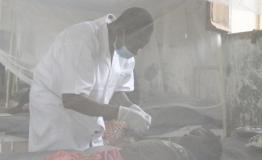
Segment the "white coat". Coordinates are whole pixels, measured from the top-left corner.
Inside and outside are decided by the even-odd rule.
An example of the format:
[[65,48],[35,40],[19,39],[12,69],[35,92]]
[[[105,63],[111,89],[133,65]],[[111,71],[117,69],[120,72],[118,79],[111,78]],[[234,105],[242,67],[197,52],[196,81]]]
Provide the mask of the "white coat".
[[62,94],[67,93],[82,94],[99,103],[108,104],[112,96],[115,91],[132,91],[134,88],[134,81],[133,72],[135,61],[133,57],[129,59],[124,59],[115,54],[114,55],[111,63],[111,58],[108,41],[108,31],[107,24],[113,20],[112,14],[94,21],[90,21],[74,25],[66,29],[58,35],[53,44],[50,48],[47,54],[40,62],[34,70],[34,79],[31,86],[30,99],[30,117],[29,140],[29,151],[52,150],[66,149],[81,150],[85,150],[90,147],[90,144],[97,145],[103,145],[101,134],[104,128],[104,122],[102,117],[92,117],[64,108],[62,101]]

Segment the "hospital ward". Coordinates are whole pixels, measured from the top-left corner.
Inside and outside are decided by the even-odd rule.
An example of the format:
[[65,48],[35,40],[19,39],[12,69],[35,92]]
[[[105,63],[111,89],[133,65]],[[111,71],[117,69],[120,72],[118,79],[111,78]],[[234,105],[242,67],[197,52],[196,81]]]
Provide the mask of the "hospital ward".
[[257,0],[0,0],[0,160],[262,160],[262,0]]

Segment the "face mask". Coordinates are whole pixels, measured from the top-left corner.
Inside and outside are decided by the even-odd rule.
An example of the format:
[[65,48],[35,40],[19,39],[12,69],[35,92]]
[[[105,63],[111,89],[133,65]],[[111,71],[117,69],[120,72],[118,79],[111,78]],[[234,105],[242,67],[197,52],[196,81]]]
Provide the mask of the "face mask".
[[118,49],[116,49],[116,52],[120,57],[128,59],[132,57],[134,57],[133,53],[128,50],[128,49],[124,46]]

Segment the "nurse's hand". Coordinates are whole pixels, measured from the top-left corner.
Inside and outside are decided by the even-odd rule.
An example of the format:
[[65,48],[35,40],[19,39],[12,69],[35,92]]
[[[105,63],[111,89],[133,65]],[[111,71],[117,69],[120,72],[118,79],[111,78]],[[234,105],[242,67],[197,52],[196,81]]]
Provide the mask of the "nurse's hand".
[[133,104],[129,107],[126,107],[120,106],[118,116],[118,120],[123,121],[125,121],[127,124],[129,129],[133,130],[134,132],[138,134],[142,134],[146,132],[150,127],[152,118],[151,117],[148,113],[144,112],[139,106]]

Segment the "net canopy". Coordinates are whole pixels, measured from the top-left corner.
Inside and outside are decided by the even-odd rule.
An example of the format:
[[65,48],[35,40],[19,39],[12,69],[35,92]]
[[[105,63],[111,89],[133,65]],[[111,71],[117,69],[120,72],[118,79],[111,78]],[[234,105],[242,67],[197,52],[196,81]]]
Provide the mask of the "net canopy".
[[[122,0],[86,1],[82,0],[73,1],[67,0],[46,1],[28,0],[1,0],[1,50],[1,63],[3,64],[23,81],[29,84],[32,79],[32,69],[46,52],[57,34],[65,28],[73,24],[83,21],[92,20],[108,13],[113,13],[118,15],[125,9],[134,6],[147,7],[154,16],[157,26],[157,22],[164,21],[158,28],[162,27],[161,33],[156,33],[155,38],[151,44],[155,43],[167,45],[172,37],[170,35],[165,27],[169,25],[175,25],[175,17],[179,17],[174,13],[187,4],[194,3],[198,3],[198,6],[194,5],[190,5],[193,7],[200,7],[200,4],[205,2],[205,0],[184,0],[164,0],[160,5],[158,1],[150,1],[146,0],[140,1],[132,0],[127,2]],[[251,11],[257,14],[261,13],[262,2],[258,0],[207,0],[207,1],[219,3],[223,3],[229,6],[232,6]],[[187,30],[189,28],[189,24],[192,17],[193,11],[185,11],[184,15],[184,24]],[[185,29],[182,39],[187,39],[187,32]],[[153,45],[158,49],[161,47]],[[168,43],[162,43],[168,40]],[[163,38],[160,41],[159,37]],[[201,23],[200,21],[194,23]],[[186,10],[192,10],[193,8]],[[168,19],[174,19],[172,21]],[[167,49],[164,46],[163,49]]]
[[[207,30],[206,26],[207,20],[207,1],[222,3],[228,5],[251,11],[257,14],[261,13],[262,1],[256,0],[162,0],[161,3],[157,0],[100,0],[98,1],[88,0],[0,0],[1,11],[0,20],[0,61],[5,68],[10,71],[23,82],[31,84],[33,77],[33,70],[38,63],[45,55],[57,35],[66,28],[74,24],[95,19],[103,16],[109,13],[113,13],[117,17],[127,8],[135,6],[142,7],[150,11],[154,18],[154,31],[149,44],[142,50],[143,54],[139,54],[136,58],[135,77],[135,91],[129,94],[138,104],[152,106],[160,104],[169,105],[186,101],[190,108],[191,104],[203,106],[207,108],[217,108],[219,112],[218,118],[222,119],[222,107],[225,103],[225,77],[226,61],[223,53],[222,38],[220,33]],[[235,85],[233,91],[239,89]],[[228,96],[235,96],[233,93]],[[236,81],[236,75],[233,79]]]
[[[46,53],[48,47],[56,35],[60,31],[72,24],[83,21],[92,20],[107,13],[113,13],[117,15],[126,8],[133,6],[138,6],[148,8],[152,13],[157,21],[161,21],[166,17],[174,14],[175,10],[187,3],[201,3],[206,0],[194,0],[192,1],[188,0],[184,1],[180,0],[166,0],[159,4],[158,1],[150,1],[145,0],[141,1],[132,0],[127,2],[122,0],[88,1],[81,0],[73,1],[68,0],[42,1],[31,0],[27,1],[23,0],[19,1],[13,0],[8,1],[6,0],[1,0],[1,61],[8,68],[24,81],[30,83],[31,76],[30,74],[31,70],[42,56]],[[207,0],[211,2],[222,3],[227,5],[242,8],[242,9],[251,11],[257,14],[261,13],[262,2],[258,0]],[[167,31],[162,32],[163,35]],[[165,22],[162,26],[166,25]]]
[[[152,114],[156,117],[158,125],[168,130],[175,123],[180,123],[175,127],[196,121],[202,121],[198,113],[203,114],[208,117],[221,128],[222,123],[225,129],[229,123],[233,128],[242,125],[262,125],[261,111],[262,107],[262,86],[261,63],[262,57],[261,50],[262,39],[252,34],[245,37],[229,36],[207,26],[210,22],[210,7],[209,2],[224,4],[230,8],[235,8],[239,10],[252,12],[258,16],[262,14],[262,0],[256,0],[138,0],[31,0],[0,0],[0,65],[0,91],[9,91],[10,74],[7,80],[5,89],[1,88],[4,72],[10,73],[18,79],[15,83],[21,82],[29,88],[34,81],[34,70],[56,43],[54,43],[59,34],[72,25],[94,20],[111,13],[118,17],[126,9],[132,7],[141,7],[146,9],[151,13],[154,20],[154,29],[150,41],[139,53],[135,58],[136,62],[134,73],[134,91],[127,94],[132,101],[146,109],[153,109]],[[46,88],[51,94],[55,93],[56,86]],[[159,107],[167,107],[166,111],[157,112]],[[182,106],[182,108],[170,109],[169,106]],[[169,125],[162,126],[167,120]],[[186,109],[195,109],[192,113]],[[46,84],[50,81],[47,77]],[[73,43],[67,43],[67,47]],[[59,75],[52,75],[60,78]],[[220,20],[219,16],[215,18]],[[169,119],[162,115],[166,115]]]

